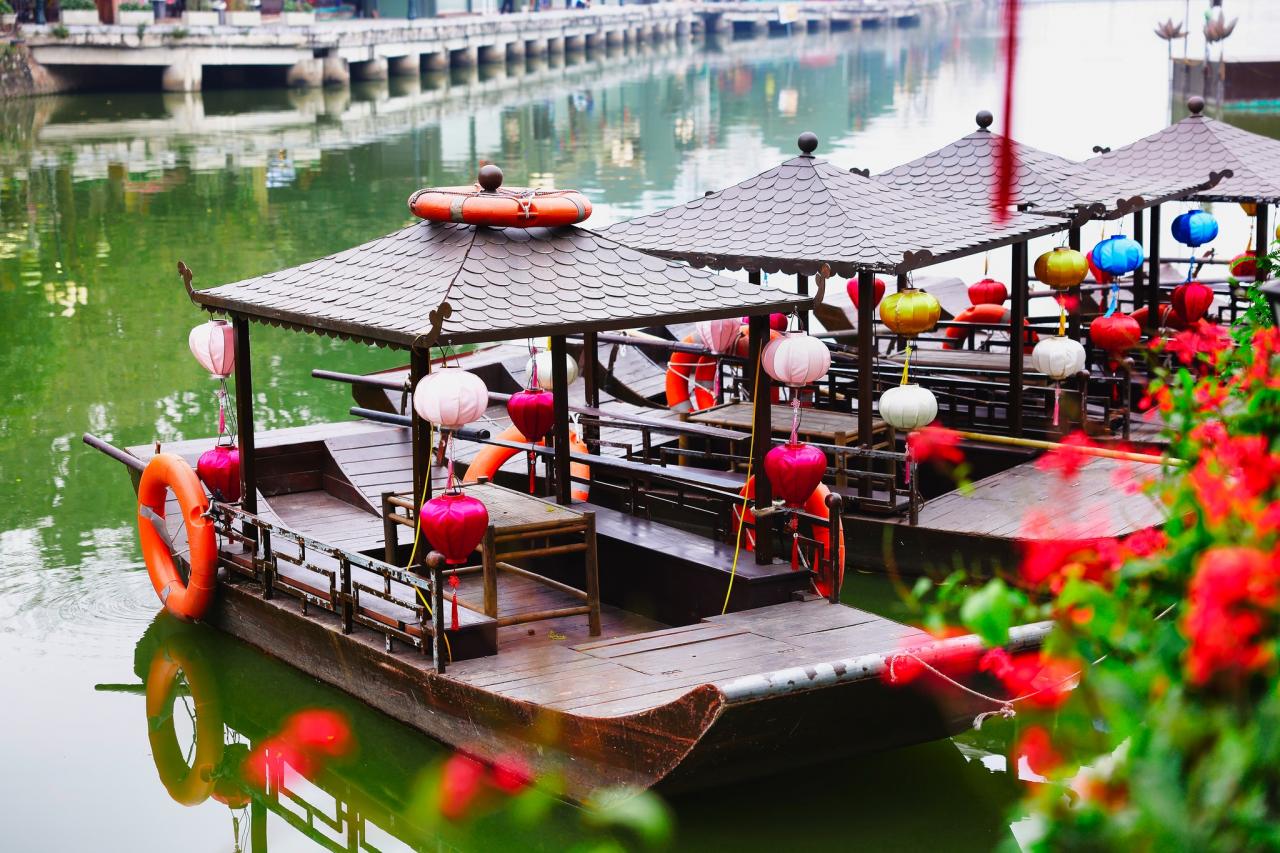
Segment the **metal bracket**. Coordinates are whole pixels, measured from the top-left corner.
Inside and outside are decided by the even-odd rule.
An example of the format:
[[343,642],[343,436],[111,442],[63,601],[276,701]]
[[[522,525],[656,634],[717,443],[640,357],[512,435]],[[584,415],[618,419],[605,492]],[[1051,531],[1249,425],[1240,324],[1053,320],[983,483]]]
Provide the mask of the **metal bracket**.
[[444,321],[451,317],[453,310],[450,304],[446,300],[428,314],[432,327],[427,332],[417,335],[410,348],[418,351],[427,351],[436,344],[439,339]]
[[831,276],[832,272],[830,265],[824,262],[820,266],[815,276],[816,291],[813,296],[810,305],[811,308],[823,303],[825,299],[825,292],[827,279]]
[[179,274],[183,281],[184,286],[190,300],[195,304],[199,304],[196,299],[196,292],[192,285],[193,272],[181,259],[177,263],[177,269]]
[[1225,169],[1221,171],[1211,171],[1209,177],[1209,182],[1204,189],[1211,189],[1217,186],[1223,180],[1234,176],[1233,170],[1229,169]]

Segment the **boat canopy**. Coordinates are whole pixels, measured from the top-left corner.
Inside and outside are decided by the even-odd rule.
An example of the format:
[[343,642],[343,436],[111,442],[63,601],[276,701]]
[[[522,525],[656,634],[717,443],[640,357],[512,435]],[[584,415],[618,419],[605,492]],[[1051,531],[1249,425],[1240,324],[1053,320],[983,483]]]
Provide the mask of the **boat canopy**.
[[1195,193],[1195,200],[1280,204],[1280,141],[1259,135],[1204,115],[1204,100],[1197,96],[1188,100],[1190,115],[1158,132],[1123,147],[1105,152],[1085,163],[1091,167],[1113,173],[1124,172],[1135,175],[1164,176],[1193,176],[1209,170],[1230,170],[1230,175],[1215,186]]
[[[1013,140],[1017,168],[1013,203],[1020,209],[1033,214],[1074,217],[1086,212],[1094,218],[1112,219],[1171,200],[1183,198],[1215,185],[1220,177],[1211,174],[1219,165],[1205,165],[1173,172],[1158,170],[1134,170],[1124,166],[1114,169],[1095,168]],[[976,114],[977,130],[923,156],[876,175],[877,179],[904,191],[951,202],[978,206],[989,205],[997,172],[1002,136],[989,130],[993,115],[985,110]]]
[[800,137],[801,154],[749,179],[675,207],[610,226],[605,233],[635,248],[702,267],[814,275],[827,263],[838,276],[853,276],[862,271],[902,274],[918,268],[1020,242],[1067,228],[1067,223],[1013,213],[1002,223],[994,223],[989,208],[940,200],[936,195],[893,187],[858,170],[844,170],[813,156],[819,140],[808,132]]

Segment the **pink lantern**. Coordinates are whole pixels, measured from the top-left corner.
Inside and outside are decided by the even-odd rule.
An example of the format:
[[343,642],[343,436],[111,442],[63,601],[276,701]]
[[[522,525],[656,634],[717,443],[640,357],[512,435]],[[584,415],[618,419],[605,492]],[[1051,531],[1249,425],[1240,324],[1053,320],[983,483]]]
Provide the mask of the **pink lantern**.
[[[857,279],[849,279],[846,284],[846,291],[855,309],[859,308],[859,284]],[[876,277],[873,286],[875,304],[877,307],[883,298],[887,288],[887,284],[883,278]]]
[[231,375],[234,369],[235,355],[234,327],[225,320],[214,319],[191,330],[188,341],[190,350],[199,363],[216,379],[225,379]]
[[802,507],[820,483],[827,467],[825,454],[819,449],[803,443],[788,443],[772,448],[764,459],[765,472],[775,496],[782,498],[787,505],[794,507]]
[[801,331],[784,335],[767,344],[762,354],[762,363],[769,376],[779,383],[795,387],[803,387],[817,381],[827,373],[831,362],[830,350],[819,340]]
[[476,375],[460,368],[452,367],[442,369],[428,375],[420,380],[414,392],[413,404],[417,415],[443,429],[455,430],[481,417],[488,406],[488,391],[483,381]]
[[521,390],[510,397],[507,404],[507,410],[513,424],[529,442],[536,442],[544,437],[551,429],[554,424],[554,398],[552,392],[548,391]]
[[736,317],[717,320],[701,321],[696,324],[697,335],[704,346],[715,353],[722,354],[730,352],[741,333],[741,323]]
[[240,461],[238,449],[234,446],[218,445],[204,452],[198,459],[196,471],[199,478],[215,499],[227,503],[235,503],[241,499]]
[[419,514],[419,524],[423,534],[434,549],[442,553],[450,565],[461,565],[465,563],[484,537],[489,521],[488,511],[482,501],[458,491],[444,493],[425,502]]

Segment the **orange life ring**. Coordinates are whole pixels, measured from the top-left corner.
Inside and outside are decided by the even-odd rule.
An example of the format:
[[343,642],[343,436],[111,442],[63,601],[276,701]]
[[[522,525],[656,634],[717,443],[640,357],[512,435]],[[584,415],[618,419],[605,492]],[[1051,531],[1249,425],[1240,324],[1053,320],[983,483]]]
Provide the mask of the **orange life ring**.
[[[970,306],[955,317],[954,321],[991,324],[1010,324],[1009,311],[1002,305],[984,303]],[[973,328],[952,326],[946,329],[945,334],[947,340],[943,342],[943,349],[960,349],[968,338],[976,332]],[[1028,352],[1039,336],[1033,331],[1024,330],[1024,348]]]
[[[801,508],[805,513],[825,519],[829,519],[830,511],[825,502],[831,490],[824,484],[820,483]],[[812,537],[826,552],[831,548],[827,525],[817,525],[812,531]],[[842,521],[838,532],[840,541],[836,546],[838,550],[836,557],[841,582],[844,574],[843,527]],[[819,593],[825,596],[830,594],[831,586],[830,579],[819,575],[815,579],[815,585]],[[749,529],[743,532],[743,546],[746,551],[754,551],[755,541],[754,531]],[[740,505],[735,503],[733,511],[735,537],[744,517]],[[754,499],[754,475],[747,480],[739,495]],[[745,518],[748,523],[754,522],[754,514],[749,505],[745,511]]]
[[[138,486],[138,523],[141,548],[151,581],[164,607],[176,616],[189,620],[199,620],[208,609],[216,583],[217,548],[213,522],[207,515],[209,504],[203,488],[195,472],[182,457],[167,452],[153,457],[144,470]],[[182,511],[188,543],[189,578],[184,582],[175,564],[171,546],[164,531],[167,494],[172,490]]]
[[[148,723],[148,738],[159,777],[166,790],[175,801],[184,806],[194,806],[204,802],[214,792],[216,781],[215,773],[222,760],[224,747],[222,714],[211,675],[198,647],[175,637],[157,650],[152,658],[145,685],[145,704]],[[188,766],[184,750],[178,741],[174,723],[173,705],[177,695],[179,672],[184,675],[194,704],[195,724],[195,753],[193,763]]]
[[417,216],[427,221],[462,223],[499,227],[554,227],[579,223],[591,216],[592,206],[584,194],[572,190],[550,191],[500,188],[494,192],[486,192],[477,185],[472,187],[442,187],[417,190],[409,199],[409,208]]
[[[481,476],[492,479],[504,463],[520,452],[513,448],[486,444],[472,460],[463,477],[463,482],[471,483],[477,482]],[[513,424],[497,436],[497,440],[508,442],[527,442],[527,438]],[[570,468],[572,476],[582,479],[590,477],[590,466],[583,463],[571,462]],[[588,447],[571,432],[570,443],[572,451],[584,454],[590,453]],[[589,501],[589,491],[585,488],[575,488],[570,492],[575,500]],[[543,445],[545,441],[540,441],[536,444]]]
[[[712,392],[717,364],[712,356],[678,351],[671,354],[666,371],[666,401],[669,409],[681,413],[705,410],[716,403]],[[689,334],[682,339],[682,343],[699,343],[695,335]],[[690,393],[691,386],[693,393],[692,400]]]

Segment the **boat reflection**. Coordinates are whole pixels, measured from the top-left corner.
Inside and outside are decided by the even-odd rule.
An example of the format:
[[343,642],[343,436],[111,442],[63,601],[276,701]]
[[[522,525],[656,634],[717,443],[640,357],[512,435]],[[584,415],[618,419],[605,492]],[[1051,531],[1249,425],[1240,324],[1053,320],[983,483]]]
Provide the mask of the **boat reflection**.
[[[467,773],[450,777],[450,750],[210,627],[182,622],[161,612],[135,646],[134,670],[142,683],[98,688],[144,694],[148,738],[158,777],[169,799],[188,807],[225,808],[239,848],[264,853],[270,846],[296,850],[300,835],[320,849],[336,851],[438,848],[442,845],[465,849],[563,849],[586,841],[619,843],[628,849],[667,845],[662,833],[623,820],[614,824],[556,799],[554,781],[476,814],[461,816],[448,788],[467,784]],[[1016,794],[1008,777],[983,764],[1003,743],[988,733],[960,748],[943,742],[702,792],[673,800],[675,847],[694,850],[728,842],[744,849],[777,849],[796,838],[795,820],[805,820],[804,837],[816,845],[844,843],[855,836],[875,849],[919,847],[946,836],[950,849],[991,849],[1010,835],[1004,814]],[[840,721],[832,720],[831,737],[841,738]],[[964,829],[953,837],[944,826]]]

